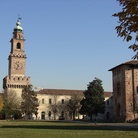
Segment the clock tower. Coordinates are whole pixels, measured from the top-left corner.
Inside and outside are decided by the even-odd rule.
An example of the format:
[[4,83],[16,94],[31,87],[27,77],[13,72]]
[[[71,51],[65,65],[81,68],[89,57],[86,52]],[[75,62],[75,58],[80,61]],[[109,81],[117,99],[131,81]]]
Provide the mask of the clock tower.
[[16,25],[13,31],[13,36],[11,40],[10,39],[11,47],[11,51],[8,59],[9,61],[8,72],[8,76],[6,76],[3,80],[3,86],[4,90],[8,93],[13,92],[15,92],[17,97],[20,98],[21,98],[22,90],[26,85],[30,85],[30,77],[26,77],[25,74],[26,59],[26,55],[24,51],[24,42],[25,40],[23,36],[23,28],[21,26],[20,19],[18,19],[16,23]]

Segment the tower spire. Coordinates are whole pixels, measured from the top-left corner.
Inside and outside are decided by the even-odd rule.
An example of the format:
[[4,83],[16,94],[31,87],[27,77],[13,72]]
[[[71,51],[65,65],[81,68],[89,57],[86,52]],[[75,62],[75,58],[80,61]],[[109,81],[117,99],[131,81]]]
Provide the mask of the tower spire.
[[22,19],[19,13],[18,15],[18,20],[20,21]]
[[15,25],[14,31],[23,31],[23,28],[21,26],[21,22],[20,24],[21,17],[18,17],[18,19],[16,23],[16,27]]

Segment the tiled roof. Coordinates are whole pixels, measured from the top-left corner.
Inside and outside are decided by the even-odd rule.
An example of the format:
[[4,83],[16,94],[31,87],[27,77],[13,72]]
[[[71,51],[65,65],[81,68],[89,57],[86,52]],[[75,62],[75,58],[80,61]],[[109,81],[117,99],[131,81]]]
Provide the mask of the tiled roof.
[[113,96],[112,93],[113,92],[104,92],[104,96],[106,97],[110,97]]
[[118,65],[108,70],[111,71],[116,68],[123,65],[133,65],[138,66],[138,60],[130,60],[132,61],[128,61]]
[[43,89],[38,92],[36,93],[39,94],[51,94],[64,95],[83,95],[84,90],[74,90],[60,89]]
[[[83,96],[83,92],[86,90],[77,90],[63,89],[43,89],[38,92],[36,93],[39,94],[45,94],[56,95],[54,94],[59,95],[78,95]],[[112,96],[112,92],[104,92],[104,96],[107,97],[111,97]]]

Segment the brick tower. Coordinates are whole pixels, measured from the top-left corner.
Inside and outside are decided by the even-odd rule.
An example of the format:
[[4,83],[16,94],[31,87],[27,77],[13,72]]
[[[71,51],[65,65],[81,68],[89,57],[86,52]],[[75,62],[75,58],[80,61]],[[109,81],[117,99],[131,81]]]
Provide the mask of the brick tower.
[[115,122],[123,122],[136,121],[138,118],[138,60],[132,60],[119,65],[109,70],[110,71],[112,71],[113,89],[113,117]]
[[13,31],[13,36],[10,42],[11,42],[11,51],[8,59],[9,61],[8,72],[8,76],[6,76],[3,80],[3,88],[7,93],[14,92],[15,92],[17,97],[20,98],[21,98],[22,90],[24,87],[25,86],[30,84],[30,77],[26,77],[25,74],[26,59],[26,55],[24,51],[24,42],[25,40],[23,36],[23,28],[21,26],[20,19],[18,19],[16,23],[16,25]]

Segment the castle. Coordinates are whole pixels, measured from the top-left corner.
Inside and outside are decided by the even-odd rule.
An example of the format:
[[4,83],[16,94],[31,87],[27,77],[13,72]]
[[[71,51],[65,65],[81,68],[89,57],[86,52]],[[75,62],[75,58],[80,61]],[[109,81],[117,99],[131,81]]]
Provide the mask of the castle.
[[115,122],[125,122],[138,121],[138,60],[132,60],[119,65],[109,70],[110,71],[112,71],[113,81],[113,120],[115,120]]
[[[134,61],[130,61],[110,69],[113,73],[113,94],[112,96],[112,92],[104,92],[105,98],[106,109],[105,114],[98,115],[100,119],[101,118],[105,120],[109,120],[120,122],[124,122],[134,120],[138,118],[138,61],[136,60]],[[25,40],[23,36],[23,29],[21,25],[19,18],[16,23],[16,26],[13,31],[13,36],[10,42],[11,42],[11,51],[8,60],[9,60],[8,75],[3,80],[3,88],[7,94],[13,91],[16,93],[17,97],[21,100],[22,89],[23,87],[31,84],[30,79],[30,77],[25,76],[26,62],[26,57],[24,49],[24,42]],[[48,106],[49,105],[54,101],[55,97],[58,99],[55,99],[63,105],[65,101],[70,99],[72,95],[76,95],[83,96],[83,91],[85,90],[74,90],[54,89],[43,89],[39,91],[38,90],[37,95],[39,105],[38,112],[38,119],[52,120],[54,117]],[[56,117],[57,120],[60,116],[67,118],[67,116],[64,110],[61,110],[59,114]],[[78,113],[77,112],[76,117],[77,118],[82,119],[82,116]]]

